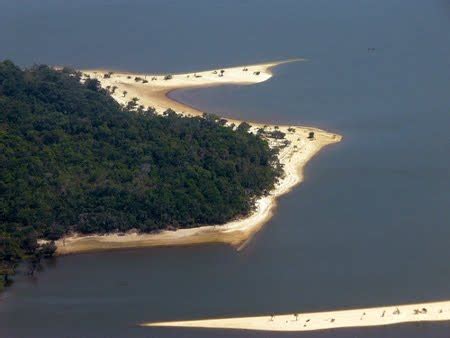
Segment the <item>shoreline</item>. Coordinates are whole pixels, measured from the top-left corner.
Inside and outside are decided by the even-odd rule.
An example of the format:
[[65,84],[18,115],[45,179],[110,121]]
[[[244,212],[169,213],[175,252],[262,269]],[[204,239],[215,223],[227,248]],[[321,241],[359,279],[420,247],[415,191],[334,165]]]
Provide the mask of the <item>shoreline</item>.
[[425,303],[383,306],[377,307],[318,312],[306,313],[301,312],[288,314],[259,316],[253,317],[244,317],[209,319],[186,321],[178,321],[147,323],[142,323],[138,326],[147,327],[170,327],[222,329],[295,332],[324,330],[331,329],[394,325],[395,324],[417,322],[425,322],[450,321],[450,301],[437,301]]
[[[239,251],[272,216],[276,207],[278,197],[287,193],[295,186],[303,181],[303,171],[305,166],[323,147],[340,141],[343,137],[316,128],[290,125],[278,126],[246,121],[251,125],[251,132],[256,133],[261,127],[267,132],[278,130],[286,134],[283,140],[269,139],[270,147],[279,146],[286,140],[291,143],[281,149],[278,156],[280,161],[284,166],[284,176],[276,185],[274,190],[256,201],[255,211],[249,216],[220,225],[209,225],[186,229],[166,230],[156,233],[145,234],[134,232],[107,234],[81,235],[77,234],[59,239],[56,243],[58,255],[105,250],[146,247],[189,245],[207,243],[222,243],[234,245]],[[99,80],[103,88],[117,86],[116,92],[112,95],[120,104],[125,104],[135,96],[139,99],[138,104],[155,108],[157,113],[161,113],[170,108],[187,116],[196,116],[204,114],[200,110],[172,99],[168,95],[175,90],[210,87],[233,84],[238,85],[248,85],[268,81],[273,75],[271,69],[284,63],[302,61],[303,59],[291,60],[210,70],[193,73],[173,74],[169,80],[165,80],[162,75],[132,73],[128,72],[112,72],[108,78],[104,78],[105,70],[90,70],[81,72]],[[226,118],[229,124],[239,124],[240,120]],[[309,132],[314,132],[314,139],[308,139]],[[138,77],[147,81],[135,81],[134,77]]]

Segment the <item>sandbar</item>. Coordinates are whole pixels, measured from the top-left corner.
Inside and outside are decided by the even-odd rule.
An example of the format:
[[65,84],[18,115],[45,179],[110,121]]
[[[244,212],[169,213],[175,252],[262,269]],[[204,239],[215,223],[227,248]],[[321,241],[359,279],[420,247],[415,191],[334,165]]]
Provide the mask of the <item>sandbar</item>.
[[300,312],[296,313],[258,316],[254,317],[245,317],[197,320],[189,321],[182,321],[147,323],[140,324],[141,326],[160,327],[180,327],[203,328],[228,329],[253,330],[266,331],[310,331],[341,328],[357,327],[380,326],[411,322],[440,321],[446,321],[450,320],[450,301],[441,301],[436,302],[401,305],[396,305],[377,307],[320,312],[306,313]]

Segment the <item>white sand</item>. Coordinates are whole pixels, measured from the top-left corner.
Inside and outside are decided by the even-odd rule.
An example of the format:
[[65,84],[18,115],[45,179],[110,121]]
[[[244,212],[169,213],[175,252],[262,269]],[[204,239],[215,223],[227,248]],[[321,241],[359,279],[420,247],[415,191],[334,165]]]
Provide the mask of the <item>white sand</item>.
[[[307,162],[323,147],[341,141],[341,136],[313,128],[295,126],[279,126],[278,130],[286,133],[285,139],[291,143],[282,149],[279,154],[280,161],[284,166],[284,177],[269,195],[258,200],[255,211],[248,217],[233,221],[223,225],[204,226],[190,229],[181,229],[174,231],[163,231],[158,233],[142,234],[131,232],[124,234],[92,235],[88,236],[80,235],[73,235],[57,241],[57,254],[64,254],[100,250],[156,246],[186,245],[218,242],[231,244],[240,249],[270,218],[276,206],[276,199],[289,191],[303,180],[303,169]],[[154,107],[160,113],[170,108],[188,115],[197,115],[203,113],[196,109],[174,101],[167,97],[168,93],[175,89],[212,86],[224,84],[251,84],[269,80],[272,76],[271,68],[287,61],[229,68],[224,68],[223,76],[219,78],[220,67],[215,75],[213,70],[186,74],[175,74],[171,80],[164,80],[162,75],[157,75],[157,80],[151,80],[155,75],[123,73],[115,72],[108,78],[103,78],[104,70],[83,71],[84,74],[89,74],[91,78],[97,78],[101,81],[102,87],[117,86],[116,93],[112,96],[119,102],[125,104],[134,97],[140,98],[138,104]],[[264,126],[258,123],[251,123],[253,133]],[[137,82],[133,79],[137,76],[147,79],[148,83]],[[277,141],[270,139],[271,146],[279,145],[285,140]],[[315,135],[313,141],[307,138],[309,131],[314,131]],[[276,126],[266,126],[265,131],[274,131]],[[231,123],[241,123],[237,120],[226,119]],[[296,131],[287,131],[292,127]],[[123,90],[128,92],[124,97]],[[261,72],[257,76],[254,72]]]
[[[254,84],[266,81],[272,77],[271,68],[286,63],[298,61],[302,61],[302,59],[295,59],[293,60],[281,61],[256,65],[241,66],[228,68],[219,68],[212,70],[179,74],[170,74],[172,79],[168,80],[164,80],[165,75],[169,74],[143,74],[124,72],[113,72],[110,78],[104,78],[104,74],[110,72],[107,70],[86,70],[81,72],[99,80],[100,80],[103,88],[116,86],[118,87],[113,96],[119,103],[125,104],[135,97],[139,98],[138,104],[147,107],[152,107],[161,113],[170,108],[178,112],[194,115],[201,115],[203,112],[170,99],[166,95],[173,90],[180,89],[208,87],[218,86],[226,84],[247,85]],[[149,82],[148,83],[136,82],[134,77],[139,77]],[[221,70],[224,70],[223,76],[219,76]],[[126,96],[122,93],[127,90]],[[259,71],[259,76],[254,73]],[[247,72],[242,70],[247,68]]]
[[437,302],[405,305],[398,305],[359,309],[344,310],[310,313],[299,313],[297,318],[294,313],[282,315],[232,318],[195,320],[193,321],[184,321],[149,323],[144,323],[140,325],[145,326],[184,327],[253,330],[276,331],[310,331],[336,328],[353,327],[379,326],[410,322],[433,321],[450,321],[450,301]]

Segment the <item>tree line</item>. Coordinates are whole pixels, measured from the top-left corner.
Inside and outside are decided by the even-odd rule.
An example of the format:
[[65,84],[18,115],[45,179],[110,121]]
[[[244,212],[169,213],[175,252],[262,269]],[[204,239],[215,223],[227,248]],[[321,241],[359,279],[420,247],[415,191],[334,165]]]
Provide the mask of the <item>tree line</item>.
[[145,232],[223,223],[250,213],[257,198],[271,190],[281,174],[281,168],[275,153],[261,136],[250,134],[246,125],[234,129],[226,126],[217,117],[184,117],[169,110],[162,116],[155,114],[153,109],[134,111],[117,103],[96,79],[88,79],[82,84],[80,73],[67,68],[57,71],[47,66],[37,66],[23,70],[8,60],[0,63],[0,286],[7,282],[21,260],[28,259],[31,272],[39,265],[40,258],[51,256],[55,249],[54,244],[38,245],[38,238],[53,241],[70,232],[92,233],[122,232],[133,229]]

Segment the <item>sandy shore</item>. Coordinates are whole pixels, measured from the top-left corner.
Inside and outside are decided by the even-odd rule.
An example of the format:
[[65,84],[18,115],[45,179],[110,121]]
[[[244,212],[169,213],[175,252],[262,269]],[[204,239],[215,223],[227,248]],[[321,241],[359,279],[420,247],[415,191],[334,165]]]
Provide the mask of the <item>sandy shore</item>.
[[[128,72],[121,72],[102,69],[90,70],[85,70],[81,72],[87,75],[91,78],[96,78],[100,81],[103,88],[116,86],[117,88],[112,96],[121,104],[127,104],[131,99],[135,97],[139,98],[138,105],[142,105],[146,107],[152,107],[161,113],[170,108],[180,113],[191,115],[202,115],[204,112],[170,99],[167,94],[174,90],[181,89],[209,87],[224,85],[248,85],[255,84],[269,80],[273,75],[271,69],[279,65],[294,62],[304,61],[302,59],[293,59],[289,60],[253,65],[241,66],[187,73],[175,74],[143,74]],[[105,78],[104,74],[112,73],[110,78]],[[172,76],[170,80],[163,79],[168,75]],[[136,81],[136,77],[148,82]],[[241,121],[229,119],[232,123]],[[124,95],[124,91],[128,92]]]
[[164,322],[154,323],[143,323],[142,326],[183,327],[208,328],[277,331],[309,331],[339,328],[375,326],[389,325],[410,322],[433,321],[446,321],[450,320],[450,301],[415,304],[386,306],[380,307],[343,310],[309,313],[294,313],[281,315],[216,319],[209,319],[189,321]]
[[[149,234],[140,234],[133,232],[122,234],[94,235],[89,236],[77,235],[66,237],[57,241],[57,254],[65,254],[101,250],[157,246],[187,245],[205,243],[227,243],[240,248],[270,219],[276,206],[276,199],[289,191],[303,180],[303,170],[307,162],[324,147],[341,140],[341,136],[313,128],[297,126],[282,126],[266,125],[251,122],[251,131],[255,132],[262,127],[267,132],[278,130],[286,134],[283,140],[269,139],[271,146],[283,146],[279,154],[280,161],[284,166],[284,177],[269,195],[258,200],[255,211],[248,217],[230,222],[223,225],[204,226],[190,229],[182,229]],[[198,115],[204,113],[196,109],[170,99],[167,94],[176,89],[215,86],[226,84],[234,84],[247,85],[266,81],[273,76],[271,69],[276,66],[281,64],[300,60],[285,61],[218,69],[192,73],[172,74],[169,80],[163,78],[169,74],[162,75],[142,74],[118,72],[111,73],[107,70],[87,70],[82,73],[92,78],[96,78],[100,81],[103,88],[111,88],[116,87],[113,97],[120,103],[125,104],[135,97],[139,99],[138,104],[147,107],[153,107],[160,113],[170,108],[180,113],[188,115]],[[308,139],[309,132],[314,132],[314,139]],[[242,121],[227,119],[231,123],[239,123]],[[288,141],[288,145],[284,145],[284,141]],[[104,77],[109,72],[110,77]],[[136,81],[136,76],[142,80]]]

